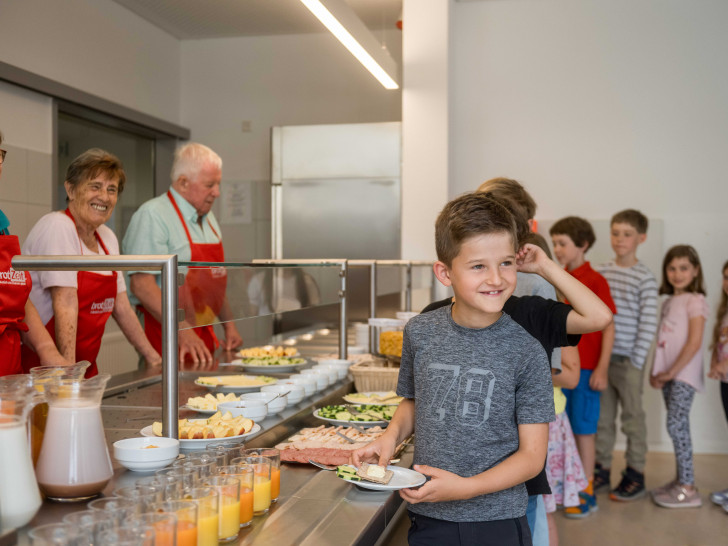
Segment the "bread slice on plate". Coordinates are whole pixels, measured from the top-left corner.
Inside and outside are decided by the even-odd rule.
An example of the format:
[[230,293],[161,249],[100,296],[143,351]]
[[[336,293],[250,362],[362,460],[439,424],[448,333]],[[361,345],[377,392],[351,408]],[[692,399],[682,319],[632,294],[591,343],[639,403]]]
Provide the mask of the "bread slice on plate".
[[393,471],[389,470],[382,466],[366,463],[362,463],[357,472],[358,476],[365,480],[384,485],[388,484],[391,480],[393,476]]

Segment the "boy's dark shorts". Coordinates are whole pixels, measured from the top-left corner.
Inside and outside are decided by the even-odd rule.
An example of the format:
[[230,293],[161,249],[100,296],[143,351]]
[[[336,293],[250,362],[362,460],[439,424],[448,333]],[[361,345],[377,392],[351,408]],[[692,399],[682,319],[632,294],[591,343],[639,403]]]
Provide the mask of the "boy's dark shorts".
[[477,522],[452,522],[428,517],[415,514],[408,510],[411,525],[408,534],[408,545],[414,546],[532,546],[532,540],[526,516],[512,519]]
[[592,374],[592,370],[581,370],[579,384],[573,389],[562,389],[563,392],[567,399],[566,411],[574,434],[579,435],[587,435],[596,434],[600,413],[600,399],[601,393],[592,389],[588,384]]

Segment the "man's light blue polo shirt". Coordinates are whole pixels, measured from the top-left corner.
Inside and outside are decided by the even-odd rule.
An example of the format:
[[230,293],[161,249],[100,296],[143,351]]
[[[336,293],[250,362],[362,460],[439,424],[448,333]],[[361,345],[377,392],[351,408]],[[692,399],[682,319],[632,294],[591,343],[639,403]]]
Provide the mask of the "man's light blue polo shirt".
[[[191,262],[191,251],[185,231],[167,193],[145,202],[133,215],[122,242],[122,253],[142,255],[177,254],[179,262]],[[193,243],[218,243],[220,240],[215,232],[222,236],[218,222],[212,212],[202,216],[201,226],[198,222],[199,216],[195,208],[175,190],[169,188],[186,223]],[[148,273],[157,275],[157,282],[161,287],[160,278],[161,272],[148,271]],[[129,295],[133,304],[139,303],[129,289]]]

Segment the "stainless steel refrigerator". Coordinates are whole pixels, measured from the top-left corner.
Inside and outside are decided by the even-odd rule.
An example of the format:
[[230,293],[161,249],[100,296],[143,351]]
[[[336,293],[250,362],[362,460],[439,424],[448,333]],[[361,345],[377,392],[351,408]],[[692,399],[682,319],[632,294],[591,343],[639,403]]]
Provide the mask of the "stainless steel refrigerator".
[[380,123],[295,126],[274,127],[272,135],[272,254],[275,259],[320,258],[380,259],[399,259],[401,237],[400,230],[401,198],[400,180],[401,164],[401,122],[384,122]]

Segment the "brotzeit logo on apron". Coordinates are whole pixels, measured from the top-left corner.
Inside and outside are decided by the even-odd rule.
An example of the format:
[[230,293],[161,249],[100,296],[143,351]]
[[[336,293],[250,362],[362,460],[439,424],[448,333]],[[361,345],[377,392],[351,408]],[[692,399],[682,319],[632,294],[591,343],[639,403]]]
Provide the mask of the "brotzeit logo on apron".
[[90,313],[93,314],[101,314],[112,313],[115,301],[115,298],[107,298],[101,302],[93,302],[91,306]]
[[7,271],[0,272],[0,284],[11,285],[26,285],[26,273],[23,271],[17,271],[11,268]]
[[211,270],[211,276],[214,278],[222,278],[227,276],[227,272],[225,267],[212,267]]

